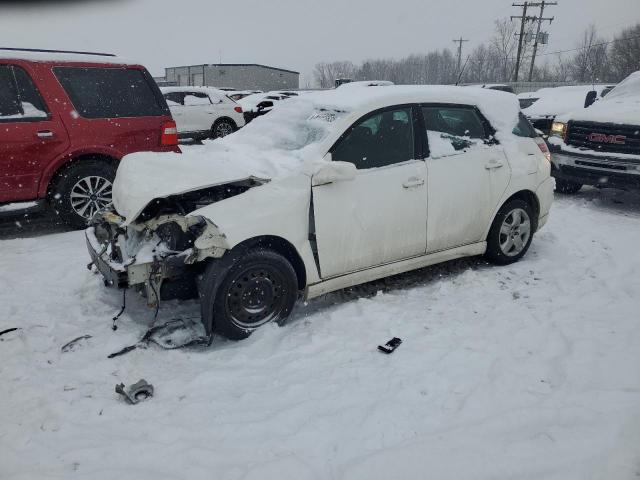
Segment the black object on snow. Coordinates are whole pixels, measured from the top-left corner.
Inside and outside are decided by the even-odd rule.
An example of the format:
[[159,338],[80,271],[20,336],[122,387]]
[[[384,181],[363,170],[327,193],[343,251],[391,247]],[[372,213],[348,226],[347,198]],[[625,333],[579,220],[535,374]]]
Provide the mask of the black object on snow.
[[76,343],[82,340],[88,339],[93,337],[90,335],[83,335],[72,340],[61,347],[61,351],[63,352],[72,351]]
[[136,404],[153,396],[154,392],[154,387],[143,379],[127,387],[122,383],[116,385],[115,390],[116,392],[125,397],[128,402],[132,404]]
[[378,346],[378,350],[386,354],[389,354],[393,352],[402,342],[401,338],[395,337],[390,340],[384,345],[380,345]]
[[18,327],[12,327],[14,328],[5,329],[7,330],[0,331],[0,336],[10,332],[15,331],[21,329]]

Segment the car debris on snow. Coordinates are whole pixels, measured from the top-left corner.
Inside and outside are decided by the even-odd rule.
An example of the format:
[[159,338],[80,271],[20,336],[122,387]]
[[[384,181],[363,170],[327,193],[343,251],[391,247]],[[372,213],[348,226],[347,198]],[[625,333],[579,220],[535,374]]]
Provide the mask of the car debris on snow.
[[116,385],[115,392],[123,396],[130,404],[136,404],[153,396],[154,392],[154,387],[145,380],[142,379],[137,382],[129,386],[126,386],[122,383]]

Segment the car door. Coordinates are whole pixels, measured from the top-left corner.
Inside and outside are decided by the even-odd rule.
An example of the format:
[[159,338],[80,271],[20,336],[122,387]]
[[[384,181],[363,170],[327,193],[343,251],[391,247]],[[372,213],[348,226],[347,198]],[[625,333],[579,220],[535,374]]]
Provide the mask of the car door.
[[16,65],[2,64],[0,68],[0,202],[36,199],[41,175],[46,167],[69,147],[69,137],[59,117],[51,113],[44,102],[34,82],[24,69]]
[[358,121],[344,133],[331,150],[332,161],[352,162],[357,168],[355,180],[341,181],[312,187],[312,196],[315,232],[321,278],[331,277],[424,254],[426,247],[426,217],[427,213],[426,166],[416,149],[415,110],[405,105],[372,112]]
[[184,112],[186,123],[190,131],[200,132],[210,130],[216,118],[216,115],[211,100],[207,94],[203,92],[194,91],[192,92],[185,92],[184,101]]
[[428,157],[426,161],[427,168],[428,214],[427,237],[427,249],[429,253],[482,241],[498,202],[506,189],[510,178],[510,168],[501,146],[493,139],[490,125],[477,109],[472,106],[448,105],[423,105],[420,109],[426,130]]

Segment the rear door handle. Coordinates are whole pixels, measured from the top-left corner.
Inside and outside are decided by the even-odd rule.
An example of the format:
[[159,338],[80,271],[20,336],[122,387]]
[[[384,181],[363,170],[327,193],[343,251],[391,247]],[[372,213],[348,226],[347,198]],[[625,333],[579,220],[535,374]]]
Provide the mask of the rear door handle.
[[54,135],[53,131],[45,130],[43,131],[39,131],[36,133],[37,137],[45,139],[46,138],[52,138]]
[[425,182],[424,179],[416,177],[411,177],[403,183],[403,188],[407,189],[412,188],[418,187],[424,185]]
[[504,165],[503,162],[495,160],[491,160],[489,163],[485,164],[485,168],[489,170],[494,169],[500,168]]

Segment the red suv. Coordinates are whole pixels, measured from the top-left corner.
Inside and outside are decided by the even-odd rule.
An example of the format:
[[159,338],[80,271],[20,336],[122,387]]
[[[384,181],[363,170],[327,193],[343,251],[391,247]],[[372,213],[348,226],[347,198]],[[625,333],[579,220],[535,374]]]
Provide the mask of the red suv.
[[[35,199],[40,204],[49,203],[68,224],[82,228],[95,212],[111,203],[111,190],[118,162],[125,154],[141,151],[179,151],[177,144],[177,130],[164,98],[151,76],[143,66],[129,63],[112,55],[35,50],[0,49],[0,211],[32,205]],[[9,202],[27,202],[2,209],[2,205]]]

